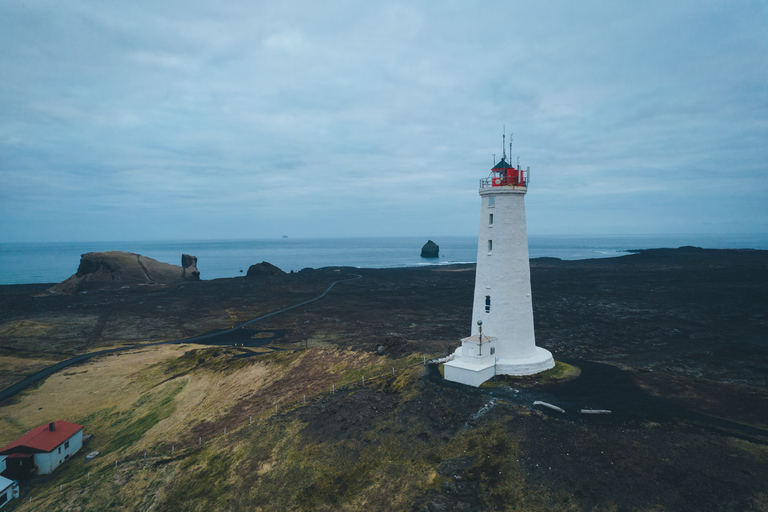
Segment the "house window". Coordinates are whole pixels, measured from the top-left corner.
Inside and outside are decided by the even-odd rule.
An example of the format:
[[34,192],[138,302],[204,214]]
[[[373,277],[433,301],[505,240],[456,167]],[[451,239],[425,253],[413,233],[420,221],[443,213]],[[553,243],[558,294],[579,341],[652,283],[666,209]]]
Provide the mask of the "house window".
[[488,253],[491,253],[492,251],[493,245],[492,240],[488,240]]
[[495,354],[495,347],[491,347],[490,350],[490,354],[493,355]]
[[7,494],[9,494],[5,491],[3,491],[3,492],[0,496],[0,505],[3,505],[7,500]]
[[66,448],[64,449],[69,449],[69,445],[70,445],[69,441],[66,441],[64,447]]
[[493,220],[494,215],[493,214],[489,214],[489,225],[493,226],[493,222],[494,218]]
[[485,301],[485,312],[488,313],[490,312],[491,304],[491,300],[490,296],[486,296]]
[[488,199],[488,206],[490,207],[494,207],[495,205],[495,196],[489,196]]
[[60,445],[58,448],[58,453],[61,454],[62,449]]

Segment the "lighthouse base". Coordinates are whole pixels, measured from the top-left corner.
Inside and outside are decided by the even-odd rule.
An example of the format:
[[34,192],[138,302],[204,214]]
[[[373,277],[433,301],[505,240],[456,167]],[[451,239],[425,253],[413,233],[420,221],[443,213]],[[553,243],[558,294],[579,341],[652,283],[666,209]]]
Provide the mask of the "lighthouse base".
[[496,373],[495,365],[493,359],[488,360],[481,362],[469,361],[464,358],[458,357],[444,364],[444,378],[449,381],[456,382],[476,387],[478,387],[484,382],[493,377]]
[[539,347],[535,347],[535,351],[533,355],[525,358],[501,358],[496,361],[496,374],[500,375],[523,376],[536,374],[553,368],[555,364],[552,354],[546,349]]
[[454,354],[454,360],[444,363],[444,378],[449,381],[456,382],[476,387],[496,375],[526,376],[536,374],[553,368],[555,364],[552,354],[547,350],[540,347],[535,347],[535,351],[531,356],[523,358],[498,358],[488,357],[479,360],[473,357],[462,357],[461,346]]

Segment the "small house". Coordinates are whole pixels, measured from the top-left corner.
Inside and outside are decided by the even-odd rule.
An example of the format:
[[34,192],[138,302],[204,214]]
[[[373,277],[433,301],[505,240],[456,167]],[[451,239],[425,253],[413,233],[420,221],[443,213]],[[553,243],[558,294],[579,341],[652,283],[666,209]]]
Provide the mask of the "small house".
[[6,468],[2,475],[9,478],[20,479],[29,478],[35,474],[43,475],[52,473],[56,468],[82,447],[83,437],[83,426],[65,421],[58,420],[45,425],[36,427],[11,443],[0,449],[0,456],[6,455]]
[[[0,510],[13,498],[18,498],[19,494],[18,484],[16,482],[4,477],[0,476]],[[1,455],[0,456],[0,474],[6,469],[6,457]]]

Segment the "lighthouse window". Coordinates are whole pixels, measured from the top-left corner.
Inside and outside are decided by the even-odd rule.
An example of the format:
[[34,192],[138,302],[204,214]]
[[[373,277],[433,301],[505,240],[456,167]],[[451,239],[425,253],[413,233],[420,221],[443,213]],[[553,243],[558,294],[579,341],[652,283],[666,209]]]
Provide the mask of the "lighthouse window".
[[495,347],[491,347],[490,350],[490,354],[493,355],[495,354]]
[[489,214],[489,225],[493,225],[494,216],[493,214]]
[[485,312],[488,313],[490,312],[491,304],[491,300],[490,296],[486,296],[485,301]]
[[488,251],[489,253],[492,252],[493,244],[492,240],[488,240]]
[[490,207],[494,207],[495,205],[495,196],[489,196],[488,199],[488,206]]

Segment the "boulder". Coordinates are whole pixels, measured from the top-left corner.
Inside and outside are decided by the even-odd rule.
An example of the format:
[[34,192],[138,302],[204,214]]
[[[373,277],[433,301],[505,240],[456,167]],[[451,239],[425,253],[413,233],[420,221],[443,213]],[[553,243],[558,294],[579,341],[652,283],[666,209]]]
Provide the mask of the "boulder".
[[196,266],[197,262],[197,258],[194,256],[186,254],[182,254],[181,263],[182,261],[182,279],[193,280],[200,280],[200,273]]
[[439,246],[431,240],[427,240],[429,241],[422,247],[421,254],[421,258],[439,258]]
[[276,266],[269,263],[265,261],[261,262],[261,263],[250,266],[245,277],[264,276],[285,275],[286,273]]
[[[186,278],[184,267],[165,263],[133,253],[117,251],[87,253],[82,255],[78,269],[74,275],[49,289],[50,293],[68,293],[137,284],[177,282],[186,279],[196,279],[190,276],[196,272],[199,280],[199,273],[194,265],[190,266]],[[196,262],[196,258],[190,257],[192,261]]]

